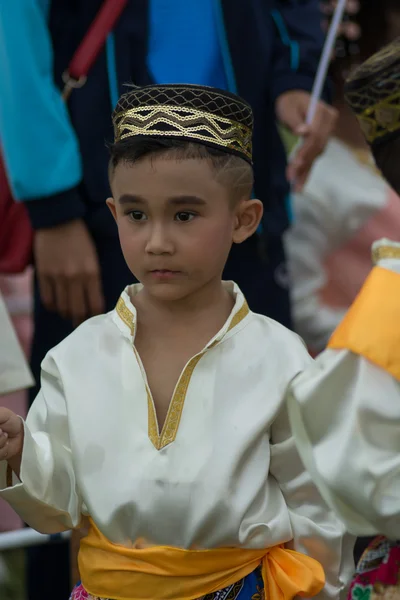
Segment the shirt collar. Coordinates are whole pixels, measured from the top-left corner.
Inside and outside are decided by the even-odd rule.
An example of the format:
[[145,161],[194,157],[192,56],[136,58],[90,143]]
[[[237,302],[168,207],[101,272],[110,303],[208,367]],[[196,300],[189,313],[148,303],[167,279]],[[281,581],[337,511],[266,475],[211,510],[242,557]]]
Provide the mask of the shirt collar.
[[[112,314],[113,320],[123,335],[131,340],[134,336],[137,319],[137,314],[136,309],[131,300],[142,288],[142,284],[134,284],[126,287],[122,293]],[[246,299],[238,286],[233,282],[223,282],[224,287],[228,290],[235,300],[235,303],[227,320],[223,326],[207,345],[207,348],[215,345],[223,339],[229,332],[233,330],[247,317],[250,312]]]

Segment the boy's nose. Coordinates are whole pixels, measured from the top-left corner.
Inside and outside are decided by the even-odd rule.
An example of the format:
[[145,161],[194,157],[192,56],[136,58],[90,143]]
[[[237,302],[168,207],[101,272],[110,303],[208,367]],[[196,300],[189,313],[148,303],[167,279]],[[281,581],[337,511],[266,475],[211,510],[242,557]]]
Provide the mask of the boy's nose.
[[154,225],[149,232],[149,237],[147,241],[146,248],[147,253],[159,255],[164,254],[172,254],[174,246],[170,237],[164,226],[160,225]]

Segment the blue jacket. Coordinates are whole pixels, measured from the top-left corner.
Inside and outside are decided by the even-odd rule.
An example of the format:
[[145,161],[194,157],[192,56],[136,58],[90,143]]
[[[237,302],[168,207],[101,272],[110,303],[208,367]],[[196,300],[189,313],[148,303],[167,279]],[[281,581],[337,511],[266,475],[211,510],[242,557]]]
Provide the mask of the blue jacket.
[[[97,60],[84,87],[73,92],[67,108],[60,99],[61,76],[99,8],[101,0],[14,0],[0,3],[0,138],[8,174],[16,198],[26,203],[34,228],[46,227],[81,217],[90,219],[108,195],[106,140],[113,139],[110,116],[115,96],[122,92],[125,81],[143,85],[152,81],[147,65],[149,14],[148,0],[131,0],[106,47]],[[280,234],[287,225],[285,206],[288,187],[285,177],[285,153],[275,124],[274,103],[279,94],[292,89],[311,89],[324,37],[320,25],[319,0],[214,0],[219,15],[218,32],[227,80],[230,85],[253,106],[255,121],[254,146],[255,192],[264,202],[267,230]]]

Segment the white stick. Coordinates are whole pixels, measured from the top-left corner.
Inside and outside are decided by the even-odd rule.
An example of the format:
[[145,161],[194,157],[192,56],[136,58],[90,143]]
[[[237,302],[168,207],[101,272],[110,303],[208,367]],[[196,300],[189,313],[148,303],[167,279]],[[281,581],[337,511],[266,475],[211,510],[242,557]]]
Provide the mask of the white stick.
[[[311,96],[306,117],[306,125],[312,124],[323,89],[327,74],[331,58],[339,27],[342,20],[346,5],[347,0],[338,0],[338,1],[325,42],[319,63],[311,94]],[[293,159],[304,141],[300,138],[293,148],[290,154],[289,161]]]
[[329,66],[339,27],[343,18],[347,0],[338,0],[338,1],[325,42],[318,68],[311,95],[311,98],[307,113],[306,122],[308,125],[312,123],[315,116],[318,103],[321,97]]
[[71,532],[69,531],[54,535],[46,535],[29,528],[25,528],[23,529],[4,533],[0,533],[0,551],[1,551],[32,546],[43,545],[55,541],[69,539]]

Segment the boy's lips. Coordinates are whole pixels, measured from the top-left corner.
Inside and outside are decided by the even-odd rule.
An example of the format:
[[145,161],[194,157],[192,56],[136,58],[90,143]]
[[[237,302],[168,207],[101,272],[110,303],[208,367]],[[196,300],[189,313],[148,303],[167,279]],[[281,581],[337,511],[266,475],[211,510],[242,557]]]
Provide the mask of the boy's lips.
[[178,271],[166,269],[155,269],[150,271],[149,270],[150,276],[151,275],[156,278],[161,279],[170,279],[180,275],[182,271]]

